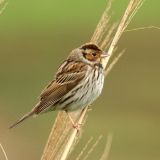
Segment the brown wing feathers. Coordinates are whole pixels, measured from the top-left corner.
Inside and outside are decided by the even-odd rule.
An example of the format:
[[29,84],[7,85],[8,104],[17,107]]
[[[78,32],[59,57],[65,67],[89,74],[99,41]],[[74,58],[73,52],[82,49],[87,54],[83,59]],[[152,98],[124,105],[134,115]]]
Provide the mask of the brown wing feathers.
[[9,127],[11,128],[15,127],[18,124],[22,122],[29,117],[36,114],[42,113],[48,110],[52,106],[53,108],[51,109],[54,109],[54,103],[55,104],[66,94],[76,86],[78,82],[82,80],[84,78],[87,67],[84,63],[80,62],[70,61],[67,61],[63,63],[58,70],[58,71],[55,78],[42,92],[40,96],[40,102],[32,109],[33,110],[22,117],[22,118],[11,126]]
[[[65,66],[64,64],[61,66],[60,67],[56,75],[55,79],[41,94],[41,98],[40,105],[35,108],[35,113],[37,114],[43,111],[47,107],[52,105],[53,108],[54,106],[54,104],[58,102],[64,95],[76,86],[78,82],[84,78],[87,67],[84,63],[77,62],[79,63],[71,62],[67,62],[67,63]],[[63,68],[61,67],[63,66]]]

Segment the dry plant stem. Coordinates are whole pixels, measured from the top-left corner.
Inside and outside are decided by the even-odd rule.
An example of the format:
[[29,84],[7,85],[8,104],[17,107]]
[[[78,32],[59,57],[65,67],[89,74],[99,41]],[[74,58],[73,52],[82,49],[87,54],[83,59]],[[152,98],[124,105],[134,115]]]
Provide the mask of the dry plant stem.
[[[119,24],[115,23],[110,27],[110,29],[107,34],[102,43],[100,47],[103,48],[105,49],[103,50],[106,50],[108,46],[109,44],[110,39],[111,41],[111,36],[113,33],[113,32],[117,26]],[[106,45],[107,43],[108,45]]]
[[[71,148],[75,138],[78,131],[76,128],[73,128],[73,130],[71,134],[70,138],[65,148],[61,158],[60,160],[66,160],[66,159]],[[87,107],[85,108],[84,108],[80,117],[77,123],[80,124],[82,124],[83,120],[88,109],[88,107]]]
[[149,26],[145,27],[141,27],[132,29],[128,29],[123,32],[129,32],[141,30],[150,29],[156,29],[160,30],[160,27],[154,26]]
[[[133,4],[134,4],[134,0],[131,0],[127,8],[121,21],[118,28],[113,40],[108,51],[108,54],[111,56],[116,45],[119,39],[123,32],[125,24],[129,15],[131,9]],[[105,69],[107,65],[110,58],[109,57],[107,58],[103,61],[104,67]]]
[[100,135],[96,141],[90,148],[88,152],[84,158],[83,159],[83,160],[87,160],[90,155],[98,144],[102,138],[102,135]]
[[145,0],[135,0],[135,2],[132,7],[132,11],[129,17],[128,18],[128,19],[124,28],[126,28],[131,21],[132,19],[135,15],[139,9],[143,4]]
[[[70,152],[68,156],[68,158],[70,154],[76,149],[76,145],[80,142],[81,138],[82,138],[83,130],[79,130],[81,131],[76,135],[74,145],[73,143],[71,150],[70,148]],[[84,119],[83,120],[83,124],[81,124],[81,129],[83,127],[87,120],[88,116],[88,114],[86,114]],[[88,110],[87,113],[89,111],[89,107],[88,106]],[[91,138],[92,140],[92,137]],[[88,145],[89,145],[89,144],[88,143]],[[85,144],[85,146],[86,146],[86,145]]]
[[121,57],[123,55],[125,51],[124,49],[123,51],[119,53],[117,57],[115,57],[113,61],[111,63],[107,68],[105,71],[105,77],[108,76],[108,75],[112,69]]
[[80,160],[80,158],[81,158],[83,154],[86,150],[93,139],[93,137],[90,137],[90,138],[86,144],[83,148],[79,155],[77,156],[76,160]]
[[110,21],[110,17],[111,18],[108,13],[111,7],[112,1],[113,0],[109,0],[106,8],[103,14],[102,15],[102,16],[95,30],[91,39],[91,42],[98,44],[102,39],[104,34],[105,34],[107,29],[108,29],[107,27]]
[[0,142],[0,147],[4,155],[6,160],[9,160],[5,151],[1,143]]
[[53,126],[49,136],[48,141],[46,144],[43,155],[42,155],[41,159],[44,160],[48,160],[55,156],[56,152],[57,154],[59,150],[59,147],[57,146],[61,146],[61,142],[62,144],[64,139],[63,136],[63,135],[68,134],[69,131],[67,131],[71,128],[67,127],[66,128],[67,124],[68,126],[66,113],[62,112],[59,112]]
[[111,149],[112,141],[113,137],[111,133],[110,133],[107,138],[107,141],[105,149],[103,155],[102,153],[102,158],[101,156],[100,160],[108,160],[109,154]]
[[[129,4],[119,25],[116,33],[109,48],[108,53],[111,56],[116,45],[122,34],[128,25],[131,20],[138,10],[142,5],[144,1],[145,0],[131,0],[129,3]],[[103,61],[103,65],[106,69],[106,67],[110,58],[109,57],[107,58]]]

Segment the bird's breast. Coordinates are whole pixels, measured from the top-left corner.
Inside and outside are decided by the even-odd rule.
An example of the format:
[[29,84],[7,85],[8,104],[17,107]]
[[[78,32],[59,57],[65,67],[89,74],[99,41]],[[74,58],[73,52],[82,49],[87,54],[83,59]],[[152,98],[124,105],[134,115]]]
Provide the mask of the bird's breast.
[[69,111],[77,110],[78,109],[83,108],[89,105],[98,98],[102,91],[104,82],[104,75],[101,69],[100,69],[89,67],[86,73],[86,76],[81,80],[77,86],[70,91],[64,98],[68,100],[64,102],[66,103],[61,104],[61,108],[66,110]]

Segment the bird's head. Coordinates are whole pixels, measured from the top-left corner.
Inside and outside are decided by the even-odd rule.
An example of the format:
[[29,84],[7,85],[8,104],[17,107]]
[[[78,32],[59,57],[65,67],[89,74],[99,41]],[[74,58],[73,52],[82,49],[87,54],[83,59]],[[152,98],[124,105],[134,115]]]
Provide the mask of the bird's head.
[[103,58],[107,57],[108,55],[104,52],[96,45],[92,43],[87,43],[89,44],[85,44],[78,48],[72,51],[71,55],[69,57],[75,58],[75,60],[79,60],[88,64],[92,65],[99,64],[101,63]]

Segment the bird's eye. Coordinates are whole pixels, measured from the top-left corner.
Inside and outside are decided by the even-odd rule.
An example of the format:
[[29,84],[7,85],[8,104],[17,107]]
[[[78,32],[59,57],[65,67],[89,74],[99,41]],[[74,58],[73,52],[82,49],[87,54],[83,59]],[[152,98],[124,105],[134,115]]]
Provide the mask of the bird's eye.
[[93,56],[95,57],[97,54],[96,53],[92,53]]
[[83,56],[86,57],[86,53],[84,52],[82,52]]

